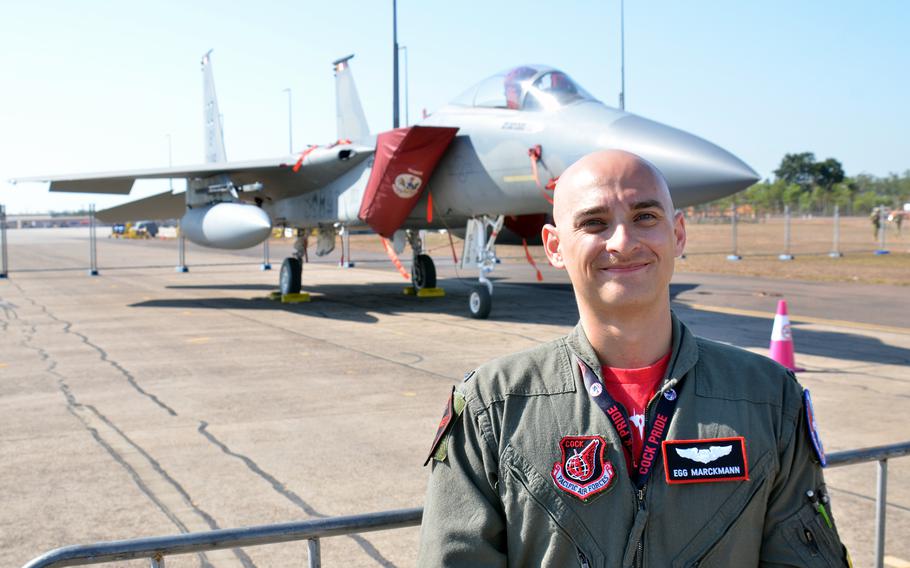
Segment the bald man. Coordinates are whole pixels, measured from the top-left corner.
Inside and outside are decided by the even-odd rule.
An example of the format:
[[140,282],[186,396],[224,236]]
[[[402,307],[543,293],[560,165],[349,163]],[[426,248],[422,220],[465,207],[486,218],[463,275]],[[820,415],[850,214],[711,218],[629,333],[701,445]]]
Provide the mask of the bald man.
[[670,311],[669,288],[675,258],[684,251],[686,236],[683,216],[675,212],[665,179],[653,165],[626,151],[605,151],[587,155],[563,172],[555,192],[554,224],[543,227],[543,241],[550,263],[569,272],[581,320],[567,337],[487,363],[468,375],[450,398],[428,458],[432,466],[421,533],[419,566],[590,566],[617,567],[848,566],[848,559],[836,531],[821,469],[825,455],[816,430],[809,396],[787,370],[766,358],[694,336]]

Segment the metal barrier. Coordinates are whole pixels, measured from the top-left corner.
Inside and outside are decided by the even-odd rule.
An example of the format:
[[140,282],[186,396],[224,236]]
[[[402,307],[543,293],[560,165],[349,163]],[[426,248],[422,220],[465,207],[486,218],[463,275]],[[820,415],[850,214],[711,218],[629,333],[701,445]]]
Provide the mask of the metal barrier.
[[828,456],[827,467],[838,467],[873,461],[877,462],[876,518],[875,559],[874,568],[884,568],[885,528],[886,523],[887,465],[888,459],[910,455],[910,441],[894,444],[833,453]]
[[[151,568],[164,568],[164,556],[305,540],[308,546],[308,567],[315,568],[320,566],[320,538],[416,526],[420,525],[423,508],[413,508],[358,515],[183,534],[172,536],[143,538],[64,547],[53,550],[29,562],[22,568],[47,568],[102,563],[122,560],[149,559]],[[878,461],[876,504],[876,524],[875,567],[883,568],[885,533],[887,478],[887,459],[910,455],[910,441],[901,443],[833,453],[828,455],[828,468]]]

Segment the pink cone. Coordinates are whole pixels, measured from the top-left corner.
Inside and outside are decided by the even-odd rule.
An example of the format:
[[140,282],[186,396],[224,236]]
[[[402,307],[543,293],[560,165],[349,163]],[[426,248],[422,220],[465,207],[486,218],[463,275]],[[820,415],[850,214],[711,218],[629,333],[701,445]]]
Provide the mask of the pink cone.
[[774,360],[788,369],[795,372],[805,370],[795,365],[794,350],[794,346],[788,314],[786,300],[779,300],[772,331],[770,346],[770,357]]

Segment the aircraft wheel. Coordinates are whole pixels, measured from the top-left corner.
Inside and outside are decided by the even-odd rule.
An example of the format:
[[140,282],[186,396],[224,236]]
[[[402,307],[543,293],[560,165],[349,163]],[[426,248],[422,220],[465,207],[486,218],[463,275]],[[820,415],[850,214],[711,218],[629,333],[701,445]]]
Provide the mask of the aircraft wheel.
[[469,297],[469,308],[472,319],[486,319],[491,311],[492,303],[492,297],[488,288],[486,285],[481,284],[473,287]]
[[411,270],[412,282],[414,288],[418,290],[426,288],[436,288],[436,273],[434,261],[429,255],[421,254],[416,257]]
[[301,288],[302,264],[300,260],[294,257],[289,257],[284,259],[281,267],[279,281],[281,294],[300,294]]

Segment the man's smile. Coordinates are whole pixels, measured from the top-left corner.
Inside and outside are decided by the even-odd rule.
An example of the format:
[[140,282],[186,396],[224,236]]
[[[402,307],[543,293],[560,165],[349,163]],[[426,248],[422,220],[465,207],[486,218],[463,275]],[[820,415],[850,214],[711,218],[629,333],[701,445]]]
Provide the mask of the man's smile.
[[633,263],[627,263],[612,265],[601,268],[603,270],[611,273],[620,274],[636,272],[649,266],[651,262],[637,262]]

